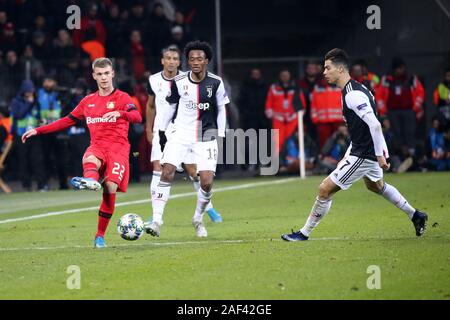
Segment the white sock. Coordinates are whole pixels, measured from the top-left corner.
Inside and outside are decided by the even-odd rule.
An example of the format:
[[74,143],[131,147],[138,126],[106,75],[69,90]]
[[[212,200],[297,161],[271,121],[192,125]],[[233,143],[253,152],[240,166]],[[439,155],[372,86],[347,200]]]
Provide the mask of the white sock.
[[212,192],[206,192],[204,191],[200,188],[197,194],[198,194],[197,204],[193,220],[198,221],[202,221],[204,212],[206,207],[210,201],[211,200]]
[[154,194],[152,194],[152,200],[153,216],[152,221],[160,224],[161,226],[163,223],[163,219],[162,219],[164,211],[165,206],[168,200],[170,195],[171,185],[172,184],[168,183],[160,181],[155,190]]
[[155,192],[156,188],[159,183],[161,176],[161,171],[153,171],[152,180],[151,179],[150,189],[150,193],[151,195]]
[[[197,180],[191,180],[193,181],[193,185],[196,192],[197,190],[197,193],[200,189],[200,181],[196,179]],[[212,201],[209,201],[209,202],[205,208],[205,211],[207,211],[212,208],[213,208]]]
[[330,209],[332,203],[332,199],[321,200],[317,197],[310,214],[303,228],[301,229],[300,230],[302,234],[308,237],[312,231],[320,222],[323,217],[327,214]]
[[200,181],[197,179],[193,179],[192,182],[193,180],[193,184],[195,191],[197,191],[198,192],[200,188]]
[[206,206],[205,209],[206,212],[212,208],[213,208],[212,201],[210,200]]
[[400,193],[395,187],[384,182],[384,186],[381,195],[386,199],[393,204],[398,208],[406,213],[411,220],[416,210],[411,206],[408,202]]

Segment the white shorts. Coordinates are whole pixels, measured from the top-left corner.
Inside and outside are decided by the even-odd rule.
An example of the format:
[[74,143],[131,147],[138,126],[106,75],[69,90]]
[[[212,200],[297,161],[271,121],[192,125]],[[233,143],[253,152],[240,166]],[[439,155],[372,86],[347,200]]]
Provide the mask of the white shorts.
[[179,167],[181,163],[192,164],[196,164],[198,172],[203,171],[211,171],[215,172],[217,163],[218,153],[218,147],[217,140],[214,140],[206,142],[184,142],[177,138],[173,139],[170,139],[166,144],[160,163],[163,164],[168,163],[173,165]]
[[368,177],[371,181],[376,182],[383,178],[383,170],[379,166],[378,162],[369,159],[365,159],[350,155],[348,155],[339,163],[337,168],[329,175],[330,179],[338,186],[342,189],[346,190],[351,187],[352,184],[357,181],[363,177]]
[[[159,131],[154,131],[153,134],[151,153],[151,157],[150,158],[151,162],[156,161],[161,161],[162,155],[163,154],[161,150],[159,134]],[[192,164],[196,162],[192,153],[188,153],[184,159],[183,159],[182,163],[188,164]],[[165,133],[168,140],[170,140],[172,132],[171,128],[173,124],[169,124],[168,128],[167,128]],[[178,170],[181,170],[181,163],[179,167],[178,165]]]
[[153,132],[152,146],[151,151],[151,162],[158,161],[160,161],[162,156],[161,146],[160,145],[159,132],[157,132],[159,131]]

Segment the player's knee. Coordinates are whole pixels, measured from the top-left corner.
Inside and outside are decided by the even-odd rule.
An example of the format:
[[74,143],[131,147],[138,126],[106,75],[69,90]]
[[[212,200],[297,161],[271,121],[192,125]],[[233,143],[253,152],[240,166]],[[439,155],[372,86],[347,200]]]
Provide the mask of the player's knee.
[[195,179],[197,176],[197,171],[195,165],[186,165],[185,163],[184,168],[185,170],[189,176],[193,179]]
[[381,194],[383,189],[383,184],[381,184],[370,182],[366,182],[366,187],[368,190],[377,194]]
[[176,167],[172,165],[168,164],[165,164],[162,168],[162,172],[161,176],[160,181],[167,182],[171,183],[173,181],[176,169]]
[[204,190],[206,192],[210,192],[212,189],[214,174],[209,172],[200,172],[199,176],[200,178],[200,185],[203,191]]
[[379,192],[377,188],[372,185],[366,185],[366,188],[370,191],[378,194]]
[[202,182],[201,185],[201,189],[206,192],[210,192],[212,189],[212,180],[211,182],[207,181],[209,182]]
[[319,186],[318,190],[318,194],[320,198],[325,199],[329,198],[330,196],[330,191],[325,182],[322,182]]
[[106,193],[116,193],[118,188],[118,185],[114,182],[108,181],[104,183]]
[[82,161],[84,163],[82,164],[89,163],[93,163],[97,165],[98,166],[99,166],[101,165],[101,161],[96,157],[93,155],[89,155],[85,157],[84,157]]

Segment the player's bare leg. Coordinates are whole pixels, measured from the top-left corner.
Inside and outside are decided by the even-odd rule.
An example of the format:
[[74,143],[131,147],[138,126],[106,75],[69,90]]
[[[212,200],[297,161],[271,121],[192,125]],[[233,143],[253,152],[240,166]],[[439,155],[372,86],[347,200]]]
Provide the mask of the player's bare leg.
[[153,215],[151,223],[146,223],[145,226],[146,232],[154,236],[159,237],[160,233],[160,228],[163,223],[163,215],[165,206],[168,200],[170,195],[171,185],[173,181],[176,170],[176,166],[166,163],[162,167],[162,172],[160,180],[157,186],[156,185],[155,191],[152,195],[152,201]]
[[319,224],[322,219],[329,211],[331,207],[332,201],[332,196],[341,189],[328,177],[326,177],[319,186],[318,195],[315,202],[313,206],[310,214],[303,228],[296,232],[293,231],[291,234],[283,234],[281,239],[288,241],[298,241],[307,240],[310,234],[315,227]]
[[118,186],[116,183],[108,181],[103,183],[103,197],[102,202],[99,209],[98,220],[98,225],[97,232],[95,237],[94,246],[96,248],[102,248],[106,247],[104,239],[104,235],[115,209],[116,191],[117,193]]
[[84,157],[82,162],[83,166],[83,177],[74,177],[71,179],[71,183],[74,188],[82,190],[86,189],[88,190],[92,190],[96,191],[101,189],[101,185],[99,182],[100,177],[99,176],[99,168],[101,167],[102,161],[93,155],[88,155]]
[[211,201],[213,180],[214,178],[214,171],[199,171],[200,183],[200,187],[197,194],[197,203],[195,212],[192,221],[192,223],[196,231],[198,237],[207,237],[207,232],[203,222],[203,216],[205,209],[210,202]]
[[[187,173],[192,181],[193,181],[193,185],[196,192],[198,192],[200,188],[200,181],[199,177],[197,173],[197,168],[196,164],[183,164],[184,169]],[[210,201],[207,205],[205,209],[206,212],[210,218],[212,222],[218,223],[222,223],[222,218],[220,214],[215,210],[213,206],[212,201]]]
[[427,214],[418,210],[411,206],[408,202],[397,189],[393,186],[386,183],[381,179],[375,182],[371,180],[364,176],[364,181],[367,189],[377,194],[381,195],[387,200],[393,204],[398,208],[407,214],[409,218],[413,223],[416,232],[416,236],[421,236],[424,234],[426,227],[426,222],[428,218]]

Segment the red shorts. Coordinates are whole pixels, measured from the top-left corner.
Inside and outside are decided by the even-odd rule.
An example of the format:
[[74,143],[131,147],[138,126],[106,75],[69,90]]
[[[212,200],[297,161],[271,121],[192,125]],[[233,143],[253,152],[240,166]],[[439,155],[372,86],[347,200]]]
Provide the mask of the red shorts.
[[122,192],[126,192],[129,180],[129,157],[109,150],[101,149],[97,147],[93,146],[89,146],[86,150],[83,157],[84,158],[90,155],[94,155],[94,156],[102,161],[101,166],[99,170],[100,177],[103,177],[105,182],[108,181],[116,183],[118,186],[118,191]]

